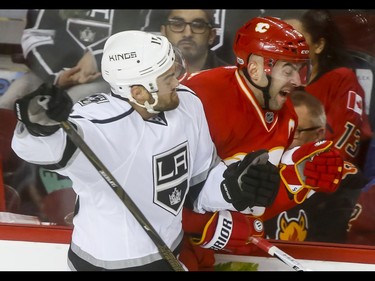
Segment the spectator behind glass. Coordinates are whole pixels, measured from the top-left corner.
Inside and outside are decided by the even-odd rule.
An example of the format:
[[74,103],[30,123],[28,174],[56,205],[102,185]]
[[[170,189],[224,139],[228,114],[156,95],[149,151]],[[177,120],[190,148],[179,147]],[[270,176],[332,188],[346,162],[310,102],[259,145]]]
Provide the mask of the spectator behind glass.
[[[232,49],[234,39],[237,30],[251,18],[259,16],[272,16],[282,18],[286,18],[297,13],[301,13],[307,10],[287,9],[212,9],[214,13],[216,33],[216,37],[215,41],[211,47],[219,57],[230,64],[234,64],[236,59]],[[160,33],[160,27],[165,21],[167,17],[162,9],[144,9],[140,11],[139,20],[139,29],[145,31],[156,33]]]
[[[347,226],[362,187],[366,184],[366,179],[356,166],[346,161],[344,167],[343,178],[337,191],[333,193],[327,193],[317,192],[312,194],[309,199],[287,211],[281,213],[271,219],[264,222],[266,238],[282,240],[305,241],[323,242],[342,243],[346,243]],[[298,116],[298,124],[293,141],[289,149],[311,142],[321,141],[325,138],[326,117],[322,103],[315,97],[301,89],[292,92],[290,95],[295,110]]]
[[216,31],[214,17],[215,10],[191,9],[176,9],[165,11],[165,20],[161,26],[160,31],[162,35],[166,36],[171,43],[180,50],[187,64],[188,70],[191,73],[220,66],[228,65],[228,63],[219,58],[214,51],[209,48],[214,42],[216,35]]
[[301,89],[291,92],[291,98],[293,105],[298,117],[298,126],[295,132],[292,144],[289,147],[289,149],[299,146],[311,141],[319,141],[325,139],[326,115],[322,103],[316,98],[310,94]]
[[38,88],[44,82],[51,83],[66,90],[74,101],[96,92],[110,92],[109,86],[102,78],[100,72],[100,63],[104,42],[116,30],[134,29],[136,26],[131,19],[137,19],[137,10],[112,10],[108,9],[78,10],[61,10],[45,9],[37,10],[32,9],[27,11],[27,22],[21,40],[23,54],[30,71],[13,82],[5,93],[0,98],[0,108],[13,109],[15,100]]
[[365,112],[365,95],[363,90],[357,79],[355,72],[350,67],[350,59],[345,50],[343,39],[332,18],[328,10],[311,9],[305,12],[300,19],[289,19],[284,20],[292,25],[303,34],[309,46],[311,63],[312,64],[311,75],[305,90],[315,96],[323,103],[327,117],[326,139],[334,141],[335,147],[339,149],[344,159],[349,161],[362,167],[363,163],[361,148],[361,144],[368,141],[371,136],[371,129],[367,114]]

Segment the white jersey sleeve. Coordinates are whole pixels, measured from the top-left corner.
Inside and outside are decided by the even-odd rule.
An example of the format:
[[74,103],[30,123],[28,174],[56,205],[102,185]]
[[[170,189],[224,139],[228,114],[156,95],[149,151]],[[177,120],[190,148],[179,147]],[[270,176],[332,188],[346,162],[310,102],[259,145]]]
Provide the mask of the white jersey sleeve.
[[220,185],[223,179],[223,174],[227,167],[224,162],[220,162],[214,169],[212,169],[206,181],[204,186],[195,202],[194,207],[194,211],[201,213],[210,212],[214,212],[222,210],[229,210],[236,211],[232,204],[224,200],[220,189]]

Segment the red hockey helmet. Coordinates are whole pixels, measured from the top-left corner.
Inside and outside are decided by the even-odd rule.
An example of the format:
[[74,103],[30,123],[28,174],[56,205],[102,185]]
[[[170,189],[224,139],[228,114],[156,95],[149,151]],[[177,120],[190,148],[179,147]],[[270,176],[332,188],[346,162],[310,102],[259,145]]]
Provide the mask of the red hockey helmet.
[[247,67],[249,56],[252,54],[256,54],[265,58],[265,71],[269,73],[277,60],[282,60],[296,62],[296,63],[309,61],[309,47],[302,34],[295,30],[292,26],[277,18],[271,17],[257,17],[252,19],[245,24],[237,31],[233,47],[237,60],[237,64],[239,68]]

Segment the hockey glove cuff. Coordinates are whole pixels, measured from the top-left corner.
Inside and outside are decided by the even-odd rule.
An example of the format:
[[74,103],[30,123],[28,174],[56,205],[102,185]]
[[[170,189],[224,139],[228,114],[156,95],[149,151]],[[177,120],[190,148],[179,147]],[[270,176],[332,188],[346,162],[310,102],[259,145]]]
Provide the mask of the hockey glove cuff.
[[228,251],[233,251],[238,248],[245,247],[248,243],[250,236],[264,236],[263,222],[260,219],[233,211],[222,210],[213,214],[204,227],[203,233],[192,235],[191,240],[193,244],[198,245],[204,248],[209,248],[215,250],[220,250],[224,249]]
[[344,162],[338,150],[333,147],[333,141],[320,141],[305,144],[294,150],[284,153],[280,166],[281,166],[280,172],[281,178],[290,193],[294,194],[294,200],[298,203],[302,203],[305,199],[308,193],[308,191],[312,189],[318,192],[334,192],[338,187],[341,181]]

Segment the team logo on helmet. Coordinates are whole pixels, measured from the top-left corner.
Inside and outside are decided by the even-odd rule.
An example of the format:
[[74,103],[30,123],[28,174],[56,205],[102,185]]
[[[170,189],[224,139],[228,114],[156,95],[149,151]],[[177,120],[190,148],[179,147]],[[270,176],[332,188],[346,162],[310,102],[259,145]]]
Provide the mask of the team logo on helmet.
[[258,22],[255,28],[255,31],[260,33],[264,33],[267,32],[270,27],[270,25],[266,23],[260,22],[259,24]]

